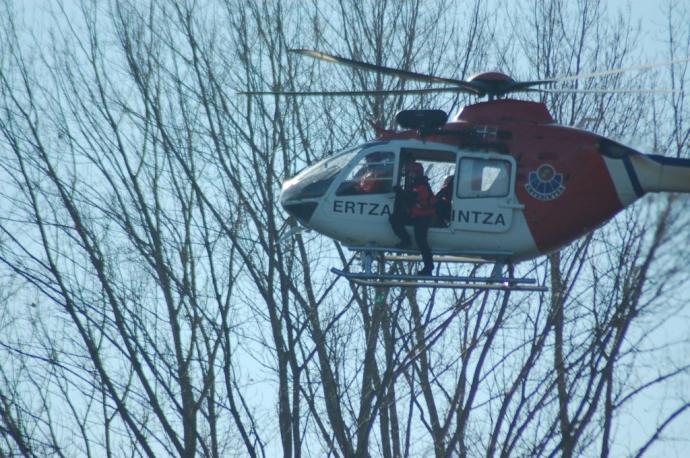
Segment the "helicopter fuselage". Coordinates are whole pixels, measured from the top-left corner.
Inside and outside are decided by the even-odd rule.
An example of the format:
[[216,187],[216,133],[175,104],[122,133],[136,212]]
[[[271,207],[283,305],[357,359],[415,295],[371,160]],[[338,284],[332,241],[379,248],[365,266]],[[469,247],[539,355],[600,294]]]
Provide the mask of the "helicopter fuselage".
[[452,120],[439,128],[401,131],[380,131],[377,140],[319,161],[284,183],[281,199],[284,208],[311,229],[352,246],[394,247],[398,241],[391,228],[389,218],[395,207],[395,188],[404,185],[403,163],[415,161],[423,165],[433,191],[438,192],[444,180],[453,180],[453,191],[449,209],[435,218],[428,234],[428,240],[434,252],[515,261],[531,258],[559,248],[598,227],[647,192],[662,191],[690,192],[690,161],[643,154],[591,132],[556,124],[544,104],[507,99],[469,105]]

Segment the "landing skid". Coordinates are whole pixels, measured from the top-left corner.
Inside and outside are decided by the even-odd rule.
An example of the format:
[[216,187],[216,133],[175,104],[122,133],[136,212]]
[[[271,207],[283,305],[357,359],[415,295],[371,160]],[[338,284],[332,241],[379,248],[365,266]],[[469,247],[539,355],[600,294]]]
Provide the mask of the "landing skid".
[[538,285],[535,279],[529,278],[516,278],[512,276],[513,271],[512,264],[508,264],[509,277],[503,276],[503,271],[506,266],[505,259],[509,258],[508,253],[472,253],[467,256],[460,256],[454,253],[437,253],[434,257],[434,263],[494,263],[493,269],[489,277],[471,276],[454,276],[450,275],[426,276],[402,274],[384,274],[374,273],[372,268],[375,257],[381,264],[390,261],[416,262],[421,260],[418,253],[405,250],[391,249],[379,247],[350,247],[350,251],[357,251],[363,267],[363,272],[354,272],[332,268],[331,272],[346,279],[355,285],[381,287],[445,288],[485,290],[526,291],[547,291],[546,287]]
[[390,275],[392,274],[383,275],[361,272],[350,272],[332,268],[331,272],[347,279],[354,284],[364,286],[387,287],[444,288],[490,290],[531,291],[547,291],[545,287],[536,285],[536,280],[524,278],[520,279],[504,277],[448,276]]

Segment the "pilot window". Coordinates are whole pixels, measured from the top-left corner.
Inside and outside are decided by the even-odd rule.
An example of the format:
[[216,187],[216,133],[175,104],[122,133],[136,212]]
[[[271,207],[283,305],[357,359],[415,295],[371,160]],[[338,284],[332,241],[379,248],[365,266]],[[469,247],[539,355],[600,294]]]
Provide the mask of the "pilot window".
[[471,158],[464,158],[460,160],[459,177],[457,190],[459,198],[503,197],[508,195],[510,191],[510,164],[508,161],[493,159]]
[[336,195],[350,195],[371,194],[390,193],[393,189],[394,153],[390,152],[372,152],[363,157],[359,163],[355,165],[336,191]]
[[327,191],[337,175],[359,151],[362,147],[356,147],[326,158],[305,168],[295,176],[284,183],[281,193],[281,200],[288,201],[295,199],[318,198],[324,195]]

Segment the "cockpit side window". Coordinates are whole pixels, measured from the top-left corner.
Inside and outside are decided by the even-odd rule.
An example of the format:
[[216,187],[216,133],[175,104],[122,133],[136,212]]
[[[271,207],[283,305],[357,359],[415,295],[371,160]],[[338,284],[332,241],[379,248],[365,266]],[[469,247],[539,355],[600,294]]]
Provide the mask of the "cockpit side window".
[[347,165],[354,157],[358,153],[359,149],[351,149],[336,155],[328,157],[304,169],[294,177],[284,183],[281,198],[284,202],[296,199],[320,198],[325,194],[336,177]]
[[393,186],[393,176],[395,156],[393,152],[377,151],[365,155],[353,168],[337,189],[336,194],[340,196],[345,195],[376,194],[391,193]]
[[510,185],[511,167],[510,162],[504,160],[475,158],[464,158],[460,160],[459,177],[457,181],[457,194],[461,198],[503,197],[508,195],[510,191]]

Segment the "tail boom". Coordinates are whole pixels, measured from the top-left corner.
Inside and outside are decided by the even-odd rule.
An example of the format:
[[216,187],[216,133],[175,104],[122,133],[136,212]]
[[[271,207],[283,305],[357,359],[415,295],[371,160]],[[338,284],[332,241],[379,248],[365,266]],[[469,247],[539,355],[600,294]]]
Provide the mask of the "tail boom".
[[640,155],[631,156],[628,158],[637,177],[639,185],[644,192],[673,192],[690,193],[690,159],[671,158],[657,155]]
[[647,193],[652,192],[669,192],[690,193],[690,159],[671,158],[657,155],[648,155],[636,153],[617,158],[605,157],[606,164],[620,200],[623,206],[627,206]]

